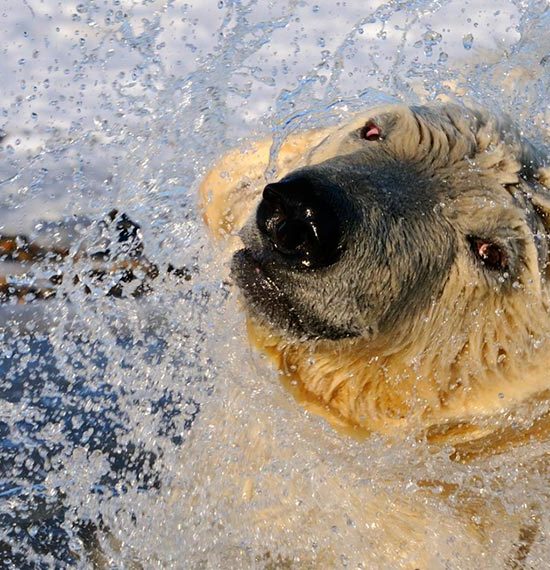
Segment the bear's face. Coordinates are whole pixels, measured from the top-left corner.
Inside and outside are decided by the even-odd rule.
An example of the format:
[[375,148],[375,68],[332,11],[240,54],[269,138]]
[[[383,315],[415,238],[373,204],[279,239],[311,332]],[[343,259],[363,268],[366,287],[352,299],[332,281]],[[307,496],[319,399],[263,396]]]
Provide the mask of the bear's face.
[[292,334],[333,339],[369,335],[377,331],[390,329],[396,320],[411,312],[411,318],[441,291],[457,253],[456,237],[448,221],[438,213],[438,204],[442,200],[435,181],[411,163],[398,161],[385,149],[369,147],[294,172],[266,188],[256,213],[243,232],[244,249],[234,257],[233,273],[253,311],[265,316],[273,327],[289,330]]
[[309,150],[305,165],[265,188],[259,206],[240,234],[245,247],[235,254],[231,272],[244,294],[251,315],[270,328],[297,338],[339,339],[356,336],[373,341],[382,339],[385,350],[391,352],[388,338],[401,345],[423,323],[431,328],[428,336],[437,337],[439,328],[455,327],[453,334],[466,338],[474,325],[470,313],[480,318],[489,310],[493,319],[503,317],[522,295],[522,304],[541,300],[547,254],[544,220],[530,198],[536,185],[535,172],[543,163],[541,155],[509,124],[453,105],[411,108],[396,106],[374,111],[336,130],[315,148]]

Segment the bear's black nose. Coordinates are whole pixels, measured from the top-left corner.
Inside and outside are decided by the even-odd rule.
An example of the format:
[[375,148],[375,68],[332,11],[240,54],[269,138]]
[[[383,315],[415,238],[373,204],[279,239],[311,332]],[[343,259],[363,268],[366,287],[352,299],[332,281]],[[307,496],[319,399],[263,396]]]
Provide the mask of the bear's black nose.
[[314,181],[306,177],[295,177],[276,183],[268,184],[263,191],[263,196],[257,211],[257,224],[261,233],[268,238],[273,247],[291,263],[304,268],[319,268],[328,266],[336,261],[341,248],[341,238],[340,223],[334,206],[330,200],[329,192]]

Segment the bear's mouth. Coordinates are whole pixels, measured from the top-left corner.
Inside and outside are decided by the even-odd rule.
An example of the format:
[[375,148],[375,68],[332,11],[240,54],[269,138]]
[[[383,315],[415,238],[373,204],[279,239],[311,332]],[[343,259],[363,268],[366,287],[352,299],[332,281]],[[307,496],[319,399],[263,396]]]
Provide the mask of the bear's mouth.
[[266,275],[262,262],[249,248],[243,248],[234,254],[231,266],[231,274],[241,288],[246,289],[251,281],[256,284],[265,281],[268,285],[267,289],[279,290],[271,278]]
[[300,321],[295,310],[273,278],[267,273],[262,263],[253,253],[250,249],[244,248],[234,254],[231,265],[231,277],[242,292],[248,308],[254,317],[260,317],[267,320],[272,327],[290,330],[302,329]]
[[320,339],[335,340],[357,336],[357,332],[352,332],[334,327],[318,319],[315,315],[292,302],[277,282],[269,273],[261,259],[257,257],[251,249],[245,248],[236,252],[233,256],[231,266],[231,277],[242,293],[244,298],[247,311],[252,317],[277,332],[284,332],[297,339]]

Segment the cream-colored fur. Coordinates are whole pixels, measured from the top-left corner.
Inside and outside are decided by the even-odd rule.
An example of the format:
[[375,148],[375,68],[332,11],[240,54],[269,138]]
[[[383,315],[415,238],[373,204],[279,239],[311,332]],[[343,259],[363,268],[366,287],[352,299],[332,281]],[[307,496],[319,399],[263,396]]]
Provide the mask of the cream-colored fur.
[[[434,303],[418,321],[404,328],[393,339],[292,342],[250,318],[248,325],[251,342],[273,360],[290,392],[309,410],[319,414],[340,430],[362,439],[375,431],[399,439],[414,433],[436,447],[451,443],[455,460],[463,462],[498,454],[534,439],[547,440],[550,427],[548,400],[550,393],[550,337],[549,290],[539,274],[535,247],[526,252],[527,276],[517,287],[518,291],[506,298],[477,287],[466,267],[456,263],[439,304]],[[423,152],[427,163],[452,170],[469,158],[463,177],[475,170],[475,184],[503,186],[519,182],[518,149],[513,141],[502,141],[492,120],[475,132],[465,123],[457,126],[464,136],[452,143],[442,134],[432,139],[425,134],[406,106],[372,110],[373,117],[390,112],[399,116],[398,135],[385,141],[403,158]],[[206,222],[218,243],[228,243],[230,252],[239,244],[237,233],[256,206],[265,182],[272,140],[264,140],[230,152],[217,163],[200,185],[200,199]],[[312,165],[351,151],[346,134],[362,125],[367,118],[364,114],[337,128],[290,135],[280,148],[276,163],[277,178],[303,165]],[[470,499],[465,492],[463,514],[455,523],[466,526],[474,544],[506,536],[510,543],[537,533],[533,522],[505,512],[501,505]],[[401,521],[394,521],[397,531],[411,537],[436,516],[436,511],[404,503],[397,507]],[[420,550],[410,567],[431,568],[429,552]],[[452,207],[466,211],[481,206],[458,196]],[[549,186],[550,170],[540,169],[537,182]],[[509,565],[518,567],[521,554],[511,554]],[[509,224],[520,225],[520,215],[516,220],[511,209]],[[388,531],[387,540],[395,546],[399,540]],[[426,492],[439,483],[425,481]],[[266,512],[263,524],[270,524],[271,516]]]
[[[466,269],[457,263],[441,302],[433,305],[427,313],[390,342],[357,340],[292,343],[253,322],[249,327],[254,344],[271,355],[280,369],[299,382],[300,389],[293,389],[303,402],[337,423],[392,434],[423,427],[440,436],[447,430],[452,441],[482,437],[500,427],[501,416],[511,411],[533,418],[532,406],[538,406],[550,387],[547,371],[550,364],[550,352],[547,339],[550,332],[549,293],[538,277],[537,254],[534,248],[528,254],[532,279],[521,284],[522,292],[505,299],[500,295],[489,295],[472,281]],[[263,140],[243,150],[230,151],[211,171],[201,184],[200,195],[206,222],[217,237],[235,235],[256,205],[265,181],[264,176],[268,163],[271,140]],[[518,180],[517,149],[499,140],[494,123],[490,122],[474,135],[464,124],[465,137],[452,147],[442,134],[426,151],[426,163],[454,166],[474,151],[470,164],[491,184],[515,184]],[[277,165],[279,177],[305,164],[311,165],[347,151],[345,135],[365,122],[363,115],[337,129],[316,131],[290,136],[280,149]],[[410,153],[417,153],[420,142],[417,123],[405,107],[373,110],[373,117],[388,112],[399,113],[400,121],[394,146],[405,160]],[[465,209],[480,207],[459,198],[453,207]],[[541,170],[538,181],[548,184],[548,170]],[[510,218],[509,224],[520,224]]]

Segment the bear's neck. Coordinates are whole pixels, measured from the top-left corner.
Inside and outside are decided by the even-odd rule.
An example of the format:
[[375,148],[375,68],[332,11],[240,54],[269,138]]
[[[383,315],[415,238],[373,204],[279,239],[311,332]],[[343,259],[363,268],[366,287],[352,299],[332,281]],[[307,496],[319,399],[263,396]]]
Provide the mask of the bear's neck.
[[[550,414],[546,413],[545,402],[549,395],[547,373],[549,362],[536,368],[527,364],[520,370],[511,370],[505,362],[498,368],[484,371],[485,377],[458,375],[468,364],[458,361],[443,365],[436,357],[412,359],[406,350],[382,357],[373,354],[373,349],[365,339],[341,342],[290,343],[249,319],[248,330],[252,343],[269,356],[281,373],[283,382],[299,402],[312,412],[322,416],[337,428],[360,437],[376,432],[399,438],[416,432],[434,442],[458,444],[480,440],[506,428],[512,417],[516,425],[522,416],[545,418],[550,434]],[[533,416],[533,405],[541,408]],[[465,361],[468,357],[467,351],[460,357]],[[480,375],[479,365],[474,373]],[[521,412],[528,405],[529,411]]]

